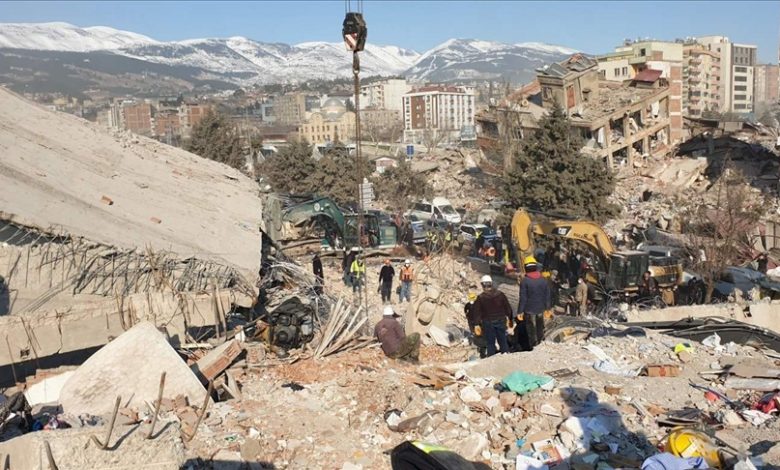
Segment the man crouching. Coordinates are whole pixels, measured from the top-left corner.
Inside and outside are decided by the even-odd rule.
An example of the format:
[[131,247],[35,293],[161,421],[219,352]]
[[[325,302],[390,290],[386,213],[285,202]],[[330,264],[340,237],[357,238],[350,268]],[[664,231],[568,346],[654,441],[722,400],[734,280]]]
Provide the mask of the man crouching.
[[404,328],[397,319],[398,315],[394,311],[392,306],[385,306],[383,312],[383,319],[376,324],[374,331],[376,337],[381,343],[382,349],[386,356],[395,359],[403,360],[413,363],[419,363],[419,355],[420,337],[419,333],[414,333],[410,335],[405,335]]

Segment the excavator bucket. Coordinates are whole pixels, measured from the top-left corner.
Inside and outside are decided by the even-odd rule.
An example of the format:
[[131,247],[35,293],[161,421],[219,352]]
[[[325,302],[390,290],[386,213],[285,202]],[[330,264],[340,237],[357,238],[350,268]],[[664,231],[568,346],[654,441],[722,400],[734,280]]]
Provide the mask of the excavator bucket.
[[512,230],[516,247],[522,256],[532,253],[534,247],[533,243],[532,228],[532,221],[529,214],[525,210],[519,209],[515,212],[512,221]]

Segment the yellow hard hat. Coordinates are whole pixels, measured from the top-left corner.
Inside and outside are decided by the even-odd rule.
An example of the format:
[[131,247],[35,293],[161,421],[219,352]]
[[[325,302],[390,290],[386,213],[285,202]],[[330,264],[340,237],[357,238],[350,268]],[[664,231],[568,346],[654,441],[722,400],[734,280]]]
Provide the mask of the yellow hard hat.
[[534,256],[526,256],[524,260],[524,265],[536,265],[537,263],[537,261]]
[[551,273],[548,271],[544,271],[542,274],[543,277],[548,279],[551,278]]
[[721,468],[721,461],[716,447],[712,441],[706,434],[692,429],[680,428],[675,428],[667,437],[668,446],[667,450],[677,457],[703,457],[707,463],[712,468]]
[[470,292],[467,297],[469,301],[473,301],[476,300],[477,296],[477,294],[472,292]]

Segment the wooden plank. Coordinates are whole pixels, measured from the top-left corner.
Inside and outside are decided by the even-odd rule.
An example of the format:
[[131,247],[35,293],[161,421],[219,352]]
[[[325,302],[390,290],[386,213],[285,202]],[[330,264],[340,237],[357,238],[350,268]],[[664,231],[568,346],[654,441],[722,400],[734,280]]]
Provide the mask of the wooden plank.
[[739,390],[752,390],[768,392],[780,390],[780,380],[775,379],[757,378],[746,378],[730,377],[725,382],[725,387],[730,389]]

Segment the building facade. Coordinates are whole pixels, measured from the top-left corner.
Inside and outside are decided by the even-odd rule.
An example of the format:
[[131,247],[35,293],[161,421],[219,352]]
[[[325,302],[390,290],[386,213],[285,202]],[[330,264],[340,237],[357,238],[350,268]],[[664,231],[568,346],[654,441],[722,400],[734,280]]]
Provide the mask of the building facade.
[[140,135],[151,136],[153,131],[152,110],[152,106],[148,103],[143,102],[128,104],[122,106],[123,120],[125,129]]
[[721,100],[720,91],[721,71],[720,54],[697,42],[687,41],[683,47],[684,60],[683,73],[683,93],[685,105],[683,111],[685,115],[699,118],[703,116],[706,111],[719,111]]
[[356,120],[354,112],[349,112],[340,100],[334,98],[329,100],[322,104],[320,112],[311,113],[310,117],[304,123],[299,126],[299,137],[306,140],[312,144],[324,144],[338,141],[343,143],[353,141],[355,136],[355,126]]
[[753,112],[755,99],[754,95],[755,67],[757,59],[757,47],[753,45],[732,43],[727,36],[706,36],[697,38],[697,42],[720,55],[720,111],[744,114]]
[[307,102],[305,93],[296,92],[282,95],[275,98],[273,108],[273,113],[275,117],[275,122],[282,125],[293,125],[303,123],[306,119],[306,106]]
[[755,104],[772,104],[777,103],[780,99],[780,66],[773,64],[762,64],[755,66],[755,77],[754,90]]
[[383,109],[396,111],[400,114],[403,109],[403,96],[411,90],[411,86],[407,83],[405,79],[385,79],[361,86],[360,106],[361,110],[366,108]]
[[422,143],[431,134],[437,134],[436,140],[444,142],[458,140],[460,136],[460,130],[465,126],[474,126],[475,104],[475,91],[451,86],[436,85],[419,88],[406,93],[403,98],[404,140],[410,143]]

